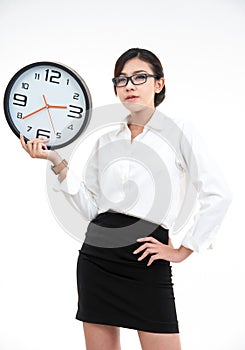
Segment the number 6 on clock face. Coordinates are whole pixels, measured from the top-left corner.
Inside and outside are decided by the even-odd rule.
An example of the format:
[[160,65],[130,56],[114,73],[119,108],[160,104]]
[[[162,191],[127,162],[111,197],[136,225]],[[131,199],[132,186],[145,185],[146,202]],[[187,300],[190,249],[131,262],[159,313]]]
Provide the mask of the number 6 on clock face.
[[54,149],[64,147],[76,139],[86,128],[89,122],[91,116],[92,102],[90,92],[83,79],[72,69],[62,64],[53,62],[38,62],[26,66],[16,73],[10,81],[6,89],[4,97],[4,110],[7,121],[12,130],[19,138],[21,132],[27,140],[42,137],[51,138],[47,145],[49,149]]

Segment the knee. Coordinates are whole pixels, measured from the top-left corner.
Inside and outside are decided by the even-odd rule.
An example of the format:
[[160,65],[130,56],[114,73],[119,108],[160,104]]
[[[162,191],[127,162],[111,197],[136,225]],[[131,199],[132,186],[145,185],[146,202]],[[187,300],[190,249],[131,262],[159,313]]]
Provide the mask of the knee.
[[95,350],[99,349],[104,350],[120,350],[120,331],[119,327],[112,326],[108,325],[88,323],[89,322],[83,322],[84,334],[85,335],[86,347],[87,350]]

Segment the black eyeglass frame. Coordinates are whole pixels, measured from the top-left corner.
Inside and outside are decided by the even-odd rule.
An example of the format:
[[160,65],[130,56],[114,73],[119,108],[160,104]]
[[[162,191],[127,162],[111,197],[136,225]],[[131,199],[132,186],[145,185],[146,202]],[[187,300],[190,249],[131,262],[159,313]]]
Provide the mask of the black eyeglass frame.
[[[116,82],[117,78],[119,78],[120,77],[116,77],[112,78],[112,81],[115,87],[123,87],[127,86],[127,85],[129,81],[130,80],[133,85],[139,85],[143,84],[147,82],[147,78],[150,77],[152,77],[160,79],[160,77],[161,76],[152,74],[144,73],[139,73],[135,74],[131,76],[125,77],[127,76],[121,76],[121,78],[126,78],[126,83],[123,85],[117,86]],[[137,83],[133,82],[132,77],[136,76],[139,75],[145,76],[145,81],[141,83]]]

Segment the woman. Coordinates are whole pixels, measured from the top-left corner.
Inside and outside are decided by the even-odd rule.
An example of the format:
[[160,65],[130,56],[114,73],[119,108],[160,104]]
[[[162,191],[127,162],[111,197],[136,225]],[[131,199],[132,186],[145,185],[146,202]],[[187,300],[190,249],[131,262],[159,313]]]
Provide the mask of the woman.
[[[229,191],[216,170],[208,168],[211,164],[205,154],[205,150],[194,132],[183,123],[178,126],[174,140],[179,148],[178,163],[165,140],[158,136],[166,130],[167,119],[163,120],[156,112],[156,107],[165,99],[165,83],[162,65],[158,58],[150,51],[143,49],[130,49],[121,55],[116,62],[113,81],[115,92],[121,102],[130,112],[122,125],[116,130],[101,136],[99,140],[102,145],[111,142],[111,150],[118,140],[127,141],[122,150],[130,150],[136,140],[149,148],[140,148],[140,156],[151,147],[159,159],[166,164],[173,189],[173,198],[170,210],[162,216],[153,211],[148,216],[150,197],[152,193],[147,177],[138,164],[128,166],[122,162],[121,167],[108,172],[105,189],[109,199],[113,197],[108,208],[101,204],[101,184],[98,180],[98,174],[101,166],[100,159],[99,143],[96,144],[98,155],[95,162],[88,166],[90,175],[87,182],[80,183],[75,191],[70,191],[66,181],[72,182],[72,174],[57,152],[48,151],[43,138],[35,139],[25,143],[21,134],[21,144],[31,157],[49,159],[53,164],[53,169],[58,175],[61,190],[69,194],[70,201],[79,208],[82,214],[90,220],[86,238],[79,253],[77,268],[78,304],[77,319],[83,321],[83,325],[87,350],[120,350],[119,326],[137,330],[143,350],[177,350],[181,349],[171,274],[171,262],[181,262],[193,253],[212,246],[217,230],[231,201]],[[181,189],[181,180],[183,173],[189,173],[193,184],[198,191],[201,207],[192,228],[188,232],[179,248],[174,248],[169,238],[169,230],[173,225],[176,218]],[[106,235],[113,232],[109,240],[115,239],[117,230],[126,227],[126,232],[133,235],[133,227],[140,221],[143,234],[138,231],[139,240],[130,244],[116,243],[108,248],[105,244],[96,243],[96,239],[102,239],[102,235],[96,235],[97,229],[102,228],[102,232]],[[136,201],[130,190],[131,201],[128,207],[123,206],[120,194],[130,183],[125,182],[125,178],[142,184]],[[150,164],[160,180],[161,188],[165,187],[163,172],[159,172],[160,162],[156,161]],[[183,143],[183,134],[187,141]],[[162,206],[160,201],[157,208]]]

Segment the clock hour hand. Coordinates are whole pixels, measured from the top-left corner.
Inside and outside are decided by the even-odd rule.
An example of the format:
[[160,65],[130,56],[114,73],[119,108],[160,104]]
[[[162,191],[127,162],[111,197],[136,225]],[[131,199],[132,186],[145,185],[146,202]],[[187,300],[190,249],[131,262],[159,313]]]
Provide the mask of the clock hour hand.
[[36,110],[33,112],[22,117],[21,119],[25,119],[45,109],[46,109],[46,106],[45,106],[41,108],[37,110]]

